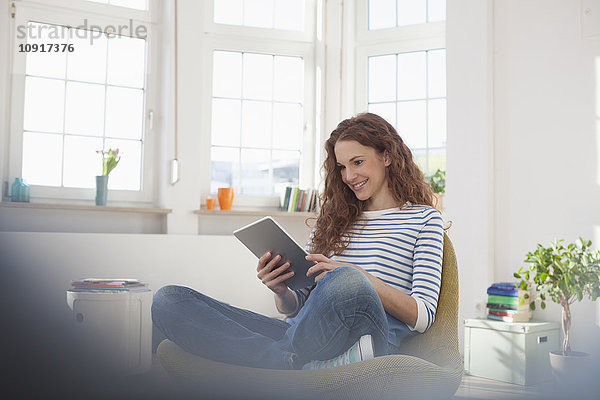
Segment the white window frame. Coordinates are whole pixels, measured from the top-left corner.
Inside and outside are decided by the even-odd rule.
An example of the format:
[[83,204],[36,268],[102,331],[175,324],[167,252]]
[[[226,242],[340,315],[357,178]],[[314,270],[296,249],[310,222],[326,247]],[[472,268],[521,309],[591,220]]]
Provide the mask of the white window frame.
[[[7,167],[8,183],[22,175],[23,136],[26,54],[18,52],[19,44],[26,44],[26,38],[18,39],[16,30],[19,25],[26,25],[29,19],[50,24],[68,25],[74,27],[81,25],[86,17],[89,25],[95,25],[103,27],[125,25],[142,26],[146,27],[146,72],[143,131],[143,143],[141,157],[141,191],[110,189],[111,201],[125,203],[152,203],[155,198],[156,177],[154,160],[157,128],[151,129],[148,118],[150,111],[159,109],[155,93],[159,87],[157,80],[159,73],[151,73],[158,65],[156,46],[152,37],[152,11],[131,10],[127,8],[78,0],[74,1],[64,0],[50,0],[46,6],[31,2],[16,2],[16,16],[12,19],[10,48],[12,59],[11,68],[11,98],[9,138],[9,158]],[[79,188],[30,185],[30,196],[33,201],[39,200],[43,201],[56,202],[65,200],[69,202],[88,201],[94,199],[95,188]],[[141,17],[144,19],[136,19],[132,17]],[[154,2],[150,1],[151,9]],[[99,166],[101,161],[98,155]]]
[[356,66],[355,82],[356,94],[355,108],[360,112],[367,111],[368,103],[368,58],[374,56],[443,49],[446,49],[445,29],[446,21],[413,25],[368,31],[368,0],[357,0],[356,7],[356,35],[357,39],[356,50]]
[[[210,189],[211,175],[211,137],[213,52],[217,50],[299,57],[303,58],[304,68],[303,130],[299,174],[299,187],[315,187],[316,159],[315,147],[317,142],[315,123],[316,70],[315,57],[316,35],[315,31],[316,9],[314,0],[306,0],[305,32],[217,24],[213,22],[214,1],[205,1],[205,14],[202,50],[204,63],[202,70],[207,72],[201,75],[202,103],[208,117],[201,121],[201,141],[200,155],[203,162],[201,180],[202,205],[207,195],[216,195]],[[273,208],[280,206],[280,196],[259,196],[235,194],[236,205],[241,208]]]

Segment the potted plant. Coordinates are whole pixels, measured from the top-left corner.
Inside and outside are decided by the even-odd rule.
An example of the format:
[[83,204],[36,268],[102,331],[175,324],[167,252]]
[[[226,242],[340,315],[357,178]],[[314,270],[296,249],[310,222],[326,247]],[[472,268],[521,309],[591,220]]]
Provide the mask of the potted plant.
[[96,196],[95,200],[97,205],[106,206],[108,178],[110,173],[118,164],[121,158],[118,148],[114,149],[111,148],[107,150],[97,150],[96,153],[102,155],[102,175],[96,176]]
[[434,193],[435,199],[435,208],[442,212],[442,197],[445,193],[445,171],[438,169],[437,168],[436,172],[430,175],[426,178],[432,189]]
[[[525,261],[530,266],[521,268],[513,276],[519,280],[517,284],[521,289],[528,290],[534,286],[536,290],[536,297],[530,300],[530,309],[535,310],[537,300],[540,300],[540,306],[544,310],[548,298],[562,306],[562,330],[563,334],[562,351],[550,351],[550,361],[555,379],[560,383],[572,383],[586,375],[586,370],[591,358],[588,353],[571,351],[570,343],[571,311],[570,306],[576,301],[580,301],[586,296],[594,302],[600,295],[600,251],[593,252],[590,248],[593,242],[579,238],[575,242],[566,246],[562,245],[563,240],[555,240],[549,248],[538,244],[535,251],[527,253]],[[526,293],[525,298],[529,297]]]

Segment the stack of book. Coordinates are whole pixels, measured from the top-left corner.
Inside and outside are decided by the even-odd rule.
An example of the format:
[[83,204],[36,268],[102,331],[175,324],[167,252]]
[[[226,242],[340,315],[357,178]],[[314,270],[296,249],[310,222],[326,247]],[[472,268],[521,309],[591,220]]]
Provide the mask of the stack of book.
[[130,292],[147,290],[147,284],[135,279],[113,279],[91,278],[86,278],[72,281],[70,291],[85,292]]
[[507,282],[493,283],[487,290],[488,298],[487,307],[488,311],[487,318],[507,322],[525,322],[529,321],[532,315],[529,307],[530,299],[523,296],[529,292],[516,287],[514,283]]
[[281,207],[282,211],[293,212],[312,212],[317,210],[318,202],[318,191],[315,189],[300,189],[297,187],[292,187],[288,186],[286,188]]

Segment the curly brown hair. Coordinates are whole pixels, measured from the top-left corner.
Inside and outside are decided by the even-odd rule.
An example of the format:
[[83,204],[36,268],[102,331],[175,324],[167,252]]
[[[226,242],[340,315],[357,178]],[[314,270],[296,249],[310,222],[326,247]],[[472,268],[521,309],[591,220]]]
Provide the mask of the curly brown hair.
[[327,155],[323,165],[325,173],[324,191],[320,196],[320,212],[316,222],[310,247],[311,252],[327,255],[341,254],[349,244],[349,230],[364,210],[366,201],[359,200],[351,189],[343,182],[334,152],[335,144],[342,140],[353,140],[364,146],[373,147],[380,155],[386,150],[389,154],[391,163],[387,168],[388,184],[394,198],[400,207],[406,202],[434,207],[434,198],[432,189],[425,180],[422,172],[413,160],[412,154],[393,126],[380,116],[372,113],[362,113],[340,122],[325,143]]

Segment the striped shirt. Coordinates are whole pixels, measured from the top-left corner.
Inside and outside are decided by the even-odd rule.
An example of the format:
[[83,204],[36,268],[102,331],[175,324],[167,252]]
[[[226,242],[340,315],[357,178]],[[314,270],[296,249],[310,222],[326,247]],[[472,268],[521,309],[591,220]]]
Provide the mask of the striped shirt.
[[[348,246],[341,255],[332,255],[331,260],[350,263],[361,267],[374,276],[415,299],[418,311],[417,321],[414,327],[407,327],[412,331],[423,333],[433,324],[440,290],[443,244],[443,222],[439,212],[431,207],[408,204],[400,208],[372,211],[365,211],[349,231],[350,237]],[[390,342],[395,343],[396,331],[406,331],[407,325],[388,314],[390,333]],[[304,304],[312,287],[295,291],[299,303],[296,309],[291,315],[295,315]],[[311,247],[309,242],[307,250]]]

